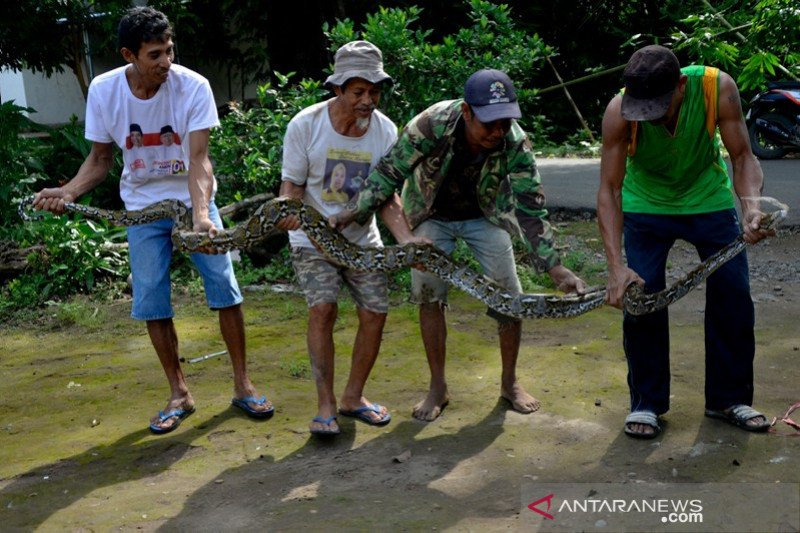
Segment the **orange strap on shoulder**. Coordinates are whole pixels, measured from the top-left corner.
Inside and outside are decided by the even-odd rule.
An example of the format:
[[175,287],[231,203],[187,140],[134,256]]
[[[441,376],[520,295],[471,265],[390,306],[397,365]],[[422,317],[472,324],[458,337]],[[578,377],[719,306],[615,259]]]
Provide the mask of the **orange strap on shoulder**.
[[710,138],[714,138],[718,117],[718,104],[719,86],[718,81],[720,72],[718,68],[706,66],[703,77],[703,90],[706,112],[706,128]]
[[637,140],[638,122],[634,121],[635,122],[629,122],[630,126],[630,139],[628,147],[628,156],[632,158],[635,154],[637,145]]

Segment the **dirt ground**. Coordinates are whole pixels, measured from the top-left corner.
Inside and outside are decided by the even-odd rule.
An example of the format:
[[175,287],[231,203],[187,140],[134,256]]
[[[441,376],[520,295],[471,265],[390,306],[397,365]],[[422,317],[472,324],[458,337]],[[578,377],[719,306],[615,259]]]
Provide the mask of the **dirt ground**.
[[[448,379],[452,398],[442,417],[430,424],[413,420],[410,407],[427,391],[427,369],[412,305],[399,303],[390,311],[382,351],[367,388],[367,396],[388,406],[394,415],[390,425],[378,429],[340,417],[343,434],[330,442],[310,438],[306,427],[315,410],[313,384],[304,373],[305,350],[303,304],[297,295],[249,291],[246,309],[251,378],[278,406],[275,417],[265,422],[252,421],[230,408],[229,365],[223,356],[184,367],[199,410],[174,432],[160,438],[149,434],[146,420],[162,405],[167,387],[141,326],[127,319],[127,302],[90,306],[78,324],[64,327],[3,327],[0,394],[0,529],[5,531],[258,530],[443,530],[470,531],[531,530],[524,487],[534,482],[616,482],[630,484],[633,492],[639,482],[686,483],[800,483],[800,440],[786,424],[769,434],[750,434],[703,416],[703,289],[699,289],[672,307],[672,408],[664,418],[664,433],[655,441],[636,441],[620,432],[628,403],[619,311],[607,307],[573,319],[526,322],[519,368],[520,381],[543,402],[540,412],[530,415],[515,414],[499,396],[499,362],[494,325],[479,304],[462,295],[454,295],[449,316]],[[756,407],[774,417],[800,398],[800,253],[800,233],[783,229],[780,237],[750,250],[752,290],[757,310]],[[180,297],[177,322],[185,357],[221,350],[214,316],[200,308],[198,297]],[[337,328],[337,392],[343,387],[354,330],[353,308],[344,304]],[[670,271],[677,275],[695,264],[694,252],[682,247],[671,256]]]

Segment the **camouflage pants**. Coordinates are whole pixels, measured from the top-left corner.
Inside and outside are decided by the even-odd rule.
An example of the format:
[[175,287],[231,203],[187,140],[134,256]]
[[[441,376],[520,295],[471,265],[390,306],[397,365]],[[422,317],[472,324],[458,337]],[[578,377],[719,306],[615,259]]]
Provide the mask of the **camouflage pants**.
[[348,287],[350,293],[358,307],[372,312],[386,314],[388,310],[388,281],[385,273],[374,273],[357,271],[338,266],[327,260],[321,252],[311,248],[294,248],[292,252],[292,263],[300,286],[304,292],[309,308],[324,303],[336,303],[343,283]]

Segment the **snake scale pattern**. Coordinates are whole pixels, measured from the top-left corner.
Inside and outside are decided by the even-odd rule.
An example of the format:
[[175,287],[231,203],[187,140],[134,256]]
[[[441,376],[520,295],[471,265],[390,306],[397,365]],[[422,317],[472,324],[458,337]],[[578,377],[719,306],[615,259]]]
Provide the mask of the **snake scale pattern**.
[[[96,220],[104,219],[116,224],[127,226],[168,218],[175,220],[172,238],[175,248],[187,252],[211,247],[221,252],[249,247],[266,237],[282,231],[276,228],[277,221],[291,215],[298,217],[305,232],[330,260],[345,267],[363,271],[388,272],[409,267],[422,268],[479,300],[499,313],[517,318],[563,318],[577,316],[604,305],[606,293],[604,289],[593,290],[581,295],[523,294],[511,295],[491,279],[453,260],[432,245],[414,244],[369,248],[354,245],[332,228],[318,211],[296,199],[278,198],[264,203],[244,223],[221,231],[212,239],[205,233],[191,232],[192,222],[188,207],[178,200],[165,200],[138,211],[111,211],[73,203],[65,203],[65,210]],[[626,290],[623,301],[625,311],[633,315],[642,315],[663,309],[688,293],[726,262],[745,249],[746,243],[741,237],[704,261],[686,275],[662,291],[648,294],[638,284],[633,284]],[[763,222],[765,227],[774,227],[787,216],[787,207],[777,202],[781,209],[767,215]],[[25,208],[35,200],[32,195],[20,203],[18,213],[24,220],[33,220]]]

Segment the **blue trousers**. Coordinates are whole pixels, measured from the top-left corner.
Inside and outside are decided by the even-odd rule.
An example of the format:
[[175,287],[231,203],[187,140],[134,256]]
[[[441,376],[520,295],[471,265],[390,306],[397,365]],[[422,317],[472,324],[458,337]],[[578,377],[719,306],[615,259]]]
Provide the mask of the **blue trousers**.
[[[706,281],[705,334],[705,408],[719,410],[735,404],[751,405],[753,397],[753,362],[755,349],[754,328],[754,308],[750,293],[746,252],[742,252],[710,276]],[[624,243],[628,266],[645,279],[645,291],[649,293],[664,290],[666,264],[669,251],[678,238],[694,245],[702,261],[733,241],[740,233],[736,211],[731,209],[696,215],[661,215],[624,213]],[[661,415],[669,410],[670,381],[668,309],[638,317],[625,314],[623,324],[623,342],[628,365],[628,381],[631,398],[631,410],[650,410]]]

